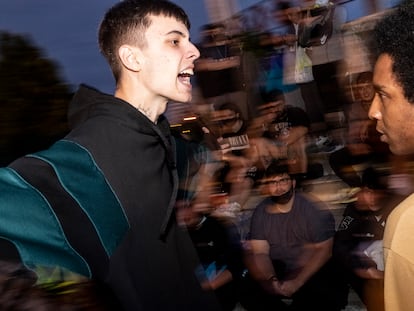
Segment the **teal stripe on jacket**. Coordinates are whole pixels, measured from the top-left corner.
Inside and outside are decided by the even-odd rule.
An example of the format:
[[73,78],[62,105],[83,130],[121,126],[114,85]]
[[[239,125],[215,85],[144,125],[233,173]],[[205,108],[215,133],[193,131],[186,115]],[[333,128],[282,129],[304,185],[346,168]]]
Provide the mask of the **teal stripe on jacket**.
[[94,225],[101,241],[108,255],[109,258],[129,228],[129,224],[127,218],[121,205],[101,171],[97,166],[89,152],[81,146],[73,142],[65,140],[61,140],[54,144],[50,149],[36,153],[30,156],[36,157],[45,161],[51,165],[55,171],[62,185],[73,198],[75,199]]
[[0,237],[7,239],[13,243],[17,248],[24,264],[30,268],[32,268],[37,265],[54,266],[59,265],[68,269],[86,276],[90,276],[91,272],[88,265],[78,253],[71,247],[66,239],[62,228],[55,214],[43,195],[26,182],[15,172],[11,169],[3,167],[0,171]]

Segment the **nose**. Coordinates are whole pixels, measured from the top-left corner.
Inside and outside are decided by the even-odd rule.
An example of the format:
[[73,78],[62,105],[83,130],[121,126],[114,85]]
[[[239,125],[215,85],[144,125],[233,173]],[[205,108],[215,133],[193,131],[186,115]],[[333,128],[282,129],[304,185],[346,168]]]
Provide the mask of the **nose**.
[[189,54],[190,54],[189,58],[193,58],[195,60],[199,58],[200,57],[200,53],[197,47],[191,42],[188,43],[190,44],[189,51],[190,51]]
[[374,119],[378,120],[381,118],[381,114],[379,108],[379,101],[378,96],[379,95],[375,94],[370,106],[368,113],[368,117],[372,120],[374,120]]
[[277,192],[281,190],[283,191],[284,189],[285,188],[278,183],[273,185],[275,192]]

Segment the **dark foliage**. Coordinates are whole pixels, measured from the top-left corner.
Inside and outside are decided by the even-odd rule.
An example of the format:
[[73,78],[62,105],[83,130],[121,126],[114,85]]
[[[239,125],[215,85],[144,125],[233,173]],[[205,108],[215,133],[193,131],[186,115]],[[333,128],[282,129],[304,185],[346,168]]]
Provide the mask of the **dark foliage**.
[[58,67],[54,62],[42,55],[42,51],[36,47],[25,37],[4,32],[0,32],[0,165],[5,165],[19,156],[45,148],[58,138],[62,137],[67,131],[67,106],[72,94],[68,85],[61,80],[58,74]]

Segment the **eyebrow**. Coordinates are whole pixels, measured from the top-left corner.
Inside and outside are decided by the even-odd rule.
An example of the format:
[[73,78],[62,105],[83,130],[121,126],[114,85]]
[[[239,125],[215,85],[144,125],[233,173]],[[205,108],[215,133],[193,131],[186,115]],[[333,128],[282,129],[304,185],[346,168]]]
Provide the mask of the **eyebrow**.
[[279,180],[287,178],[291,178],[290,175],[286,174],[282,174],[284,175],[277,175],[271,176],[267,179],[270,180],[275,180],[279,179]]
[[167,31],[166,35],[175,34],[176,34],[184,38],[188,37],[187,36],[186,34],[181,31],[177,30],[173,30],[168,32]]
[[375,91],[376,92],[386,92],[386,86],[380,85],[374,83],[372,84]]

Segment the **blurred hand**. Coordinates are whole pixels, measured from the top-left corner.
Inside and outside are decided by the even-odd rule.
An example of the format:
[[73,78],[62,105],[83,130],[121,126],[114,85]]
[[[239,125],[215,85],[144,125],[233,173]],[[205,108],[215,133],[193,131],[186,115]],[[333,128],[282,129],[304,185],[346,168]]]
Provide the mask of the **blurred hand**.
[[276,289],[277,287],[278,292],[282,295],[286,297],[290,297],[300,289],[300,288],[303,284],[296,279],[293,279],[291,280],[280,282],[278,282],[278,286],[274,288]]

